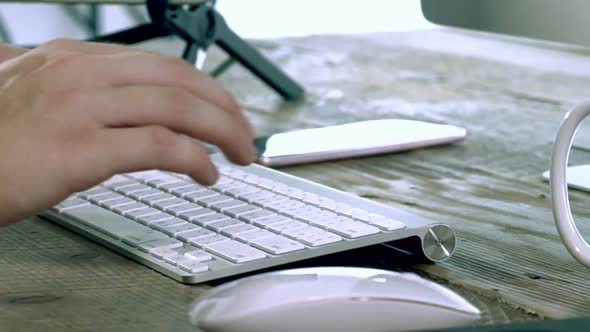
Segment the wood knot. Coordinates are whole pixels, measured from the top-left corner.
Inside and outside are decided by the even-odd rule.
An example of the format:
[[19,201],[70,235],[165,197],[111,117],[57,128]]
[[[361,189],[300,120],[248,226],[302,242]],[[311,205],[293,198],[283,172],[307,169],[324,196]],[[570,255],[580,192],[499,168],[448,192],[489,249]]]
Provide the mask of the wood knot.
[[531,279],[536,280],[544,279],[545,278],[541,276],[533,273],[525,273],[526,276]]
[[37,304],[44,303],[53,302],[57,301],[61,299],[61,297],[52,295],[34,295],[32,296],[18,297],[12,298],[8,301],[9,303],[14,304]]
[[69,257],[73,260],[78,261],[92,260],[97,258],[101,255],[95,252],[90,252],[88,253],[80,253],[72,255]]

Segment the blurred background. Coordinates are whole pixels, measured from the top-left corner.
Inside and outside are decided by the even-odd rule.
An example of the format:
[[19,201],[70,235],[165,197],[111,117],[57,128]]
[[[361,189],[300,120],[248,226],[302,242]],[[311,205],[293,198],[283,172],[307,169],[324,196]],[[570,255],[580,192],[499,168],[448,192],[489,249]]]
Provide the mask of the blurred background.
[[[332,34],[414,30],[430,28],[434,26],[423,18],[419,0],[368,0],[358,1],[322,0],[218,0],[217,7],[237,34],[245,38],[270,38],[316,34]],[[87,38],[95,33],[106,33],[124,29],[141,22],[147,22],[147,15],[143,6],[128,6],[104,5],[92,7],[88,5],[70,6],[55,4],[1,3],[0,14],[3,30],[0,36],[2,40],[18,44],[31,45],[38,44],[58,37]]]

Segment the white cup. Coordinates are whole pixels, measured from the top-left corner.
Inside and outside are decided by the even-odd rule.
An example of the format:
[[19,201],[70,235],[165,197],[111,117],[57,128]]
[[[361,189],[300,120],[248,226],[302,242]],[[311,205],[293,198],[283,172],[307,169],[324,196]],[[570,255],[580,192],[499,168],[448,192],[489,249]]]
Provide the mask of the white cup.
[[570,150],[577,130],[580,124],[590,113],[590,101],[586,101],[578,105],[566,114],[558,131],[553,147],[551,160],[550,177],[550,181],[551,199],[554,219],[559,233],[568,251],[581,263],[590,268],[590,246],[581,235],[576,226],[570,207],[568,193],[568,185],[566,179],[566,174]]

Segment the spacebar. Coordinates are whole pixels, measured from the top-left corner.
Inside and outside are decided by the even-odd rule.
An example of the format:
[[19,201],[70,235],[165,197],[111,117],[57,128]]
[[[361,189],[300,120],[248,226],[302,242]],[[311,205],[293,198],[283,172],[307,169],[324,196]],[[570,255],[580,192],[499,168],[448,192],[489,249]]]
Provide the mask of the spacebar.
[[71,217],[83,224],[117,239],[124,237],[135,235],[141,235],[155,232],[154,230],[139,223],[98,206],[94,205],[87,205],[64,211],[64,215]]

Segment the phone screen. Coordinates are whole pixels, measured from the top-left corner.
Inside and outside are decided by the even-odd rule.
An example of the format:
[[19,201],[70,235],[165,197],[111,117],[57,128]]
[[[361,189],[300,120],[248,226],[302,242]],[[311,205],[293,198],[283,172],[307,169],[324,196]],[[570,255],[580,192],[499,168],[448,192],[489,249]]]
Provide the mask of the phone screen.
[[458,127],[411,120],[389,119],[387,120],[375,120],[318,128],[298,130],[276,134],[266,137],[256,138],[255,144],[259,153],[259,162],[268,165],[283,165],[306,162],[398,151],[438,144],[448,143],[465,138],[466,129]]

